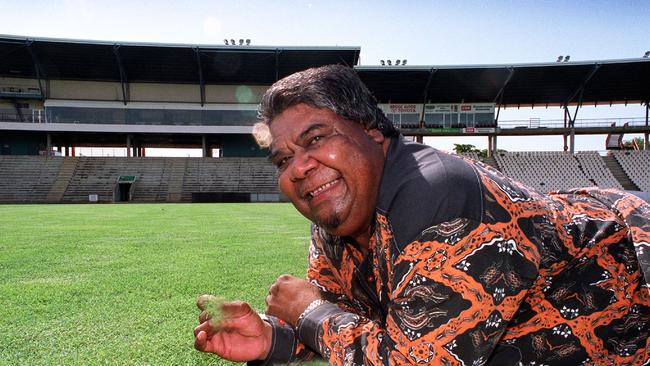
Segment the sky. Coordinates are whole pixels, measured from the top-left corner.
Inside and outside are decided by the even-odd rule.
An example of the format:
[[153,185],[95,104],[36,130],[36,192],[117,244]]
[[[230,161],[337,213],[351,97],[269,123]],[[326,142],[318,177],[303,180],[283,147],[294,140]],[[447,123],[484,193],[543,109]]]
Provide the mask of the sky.
[[[127,42],[142,42],[222,45],[224,39],[251,39],[251,45],[280,46],[355,46],[361,48],[360,65],[378,65],[381,59],[407,59],[409,65],[441,65],[500,64],[554,62],[559,55],[570,55],[572,61],[638,58],[650,49],[650,0],[626,1],[405,1],[161,1],[19,0],[0,0],[0,34],[25,36]],[[562,150],[562,138],[558,137],[499,138],[499,147],[508,150]],[[578,118],[644,117],[644,107],[636,106],[586,107],[579,111]],[[539,118],[546,119],[562,119],[562,111],[557,108],[509,109],[500,113],[500,120]],[[454,142],[471,143],[480,148],[487,147],[487,138],[435,138],[424,141],[445,150],[451,150]],[[592,137],[577,137],[576,150],[604,150],[604,136]]]

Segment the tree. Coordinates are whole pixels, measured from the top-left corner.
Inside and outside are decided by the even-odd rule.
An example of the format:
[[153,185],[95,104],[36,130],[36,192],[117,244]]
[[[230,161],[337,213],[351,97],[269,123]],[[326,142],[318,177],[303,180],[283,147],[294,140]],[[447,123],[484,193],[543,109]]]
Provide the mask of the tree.
[[631,140],[629,140],[623,141],[623,149],[626,150],[644,150],[644,139],[641,137],[636,137]]
[[454,150],[456,154],[467,153],[473,152],[480,153],[480,150],[475,147],[474,145],[470,144],[454,144]]

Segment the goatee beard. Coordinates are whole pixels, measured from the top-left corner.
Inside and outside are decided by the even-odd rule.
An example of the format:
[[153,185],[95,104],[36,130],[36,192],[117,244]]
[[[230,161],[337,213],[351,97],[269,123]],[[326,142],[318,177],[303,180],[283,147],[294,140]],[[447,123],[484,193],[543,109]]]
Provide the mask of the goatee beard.
[[316,224],[321,227],[327,231],[329,231],[337,228],[341,224],[341,220],[338,215],[334,214],[324,219],[326,220],[316,220]]

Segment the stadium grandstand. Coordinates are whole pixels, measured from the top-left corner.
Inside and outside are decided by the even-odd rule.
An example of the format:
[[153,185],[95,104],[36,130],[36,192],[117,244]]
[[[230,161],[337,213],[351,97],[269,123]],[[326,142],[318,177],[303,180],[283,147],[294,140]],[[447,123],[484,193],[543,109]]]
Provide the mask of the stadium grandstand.
[[[588,185],[650,192],[650,150],[620,150],[623,134],[644,134],[643,148],[648,149],[648,102],[650,98],[650,59],[605,60],[590,62],[454,66],[359,66],[360,47],[297,47],[234,45],[209,46],[205,45],[123,43],[20,37],[0,34],[0,202],[234,202],[283,200],[275,183],[275,171],[250,136],[260,96],[274,81],[302,69],[336,63],[352,66],[379,101],[381,107],[402,132],[421,141],[424,136],[485,136],[489,141],[487,154],[467,153],[542,192]],[[498,150],[498,136],[536,136],[557,135],[564,137],[564,152],[505,152]],[[581,105],[605,105],[630,103],[645,104],[645,117],[628,120],[578,120]],[[524,124],[499,121],[500,109],[515,106],[558,106],[564,109],[564,119],[556,121],[531,120]],[[608,152],[575,152],[575,135],[606,135]],[[202,157],[190,158],[146,156],[149,148],[200,148]],[[79,157],[79,148],[108,147],[126,149],[126,157]]]

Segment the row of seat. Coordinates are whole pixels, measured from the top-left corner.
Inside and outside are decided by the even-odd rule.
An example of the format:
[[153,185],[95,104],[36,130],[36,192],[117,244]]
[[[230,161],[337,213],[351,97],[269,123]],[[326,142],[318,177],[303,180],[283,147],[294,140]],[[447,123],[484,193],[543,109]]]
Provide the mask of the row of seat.
[[[118,176],[135,176],[136,180],[132,187],[132,200],[139,202],[191,202],[193,193],[202,192],[236,192],[266,194],[278,194],[276,168],[265,158],[217,158],[109,157],[52,157],[30,156],[0,156],[0,202],[46,202],[50,201],[71,203],[80,202],[88,202],[90,195],[97,195],[98,202],[111,202],[115,200]],[[62,169],[63,165],[72,165],[72,169]]]
[[614,152],[613,156],[623,169],[632,182],[638,186],[641,191],[650,192],[650,150],[643,150],[641,151],[620,151]]
[[598,153],[594,151],[588,152],[581,152],[574,155],[567,152],[545,152],[510,152],[500,153],[495,156],[495,160],[503,173],[512,177],[531,187],[543,192],[562,190],[579,187],[598,186],[604,188],[624,189],[607,167]]
[[[114,200],[118,176],[131,175],[137,177],[131,193],[134,201],[147,202],[188,202],[192,200],[192,193],[217,192],[250,192],[262,194],[278,194],[276,170],[265,158],[175,158],[145,157],[139,158],[93,157],[0,156],[0,202],[87,202],[89,195],[98,195],[99,201],[109,202]],[[597,152],[581,152],[574,155],[563,152],[509,152],[495,155],[494,162],[502,172],[542,192],[588,186],[623,189],[622,185],[614,176]],[[650,192],[650,151],[614,152],[614,157],[629,179],[642,191]],[[482,159],[478,153],[464,153],[467,157],[478,160]]]

